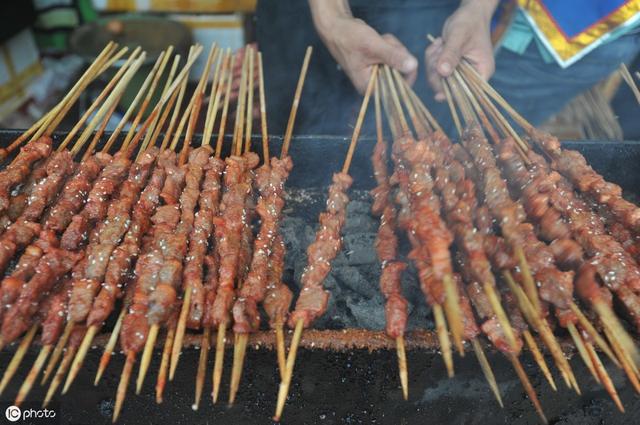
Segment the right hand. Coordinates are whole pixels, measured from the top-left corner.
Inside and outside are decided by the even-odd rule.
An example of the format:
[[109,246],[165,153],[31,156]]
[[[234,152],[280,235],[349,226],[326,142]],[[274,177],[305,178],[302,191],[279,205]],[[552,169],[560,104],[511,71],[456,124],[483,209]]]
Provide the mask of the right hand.
[[360,93],[365,92],[371,73],[373,64],[385,64],[399,71],[411,85],[417,77],[418,61],[397,38],[390,34],[381,35],[363,21],[351,16],[339,16],[320,22],[316,18],[316,27],[321,38],[335,59],[345,72]]

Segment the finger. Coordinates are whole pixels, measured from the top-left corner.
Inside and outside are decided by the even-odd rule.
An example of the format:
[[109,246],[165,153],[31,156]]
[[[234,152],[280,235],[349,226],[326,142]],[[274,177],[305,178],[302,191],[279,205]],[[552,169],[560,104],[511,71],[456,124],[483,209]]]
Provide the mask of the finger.
[[434,100],[441,101],[445,100],[442,86],[442,76],[436,71],[437,59],[440,55],[442,50],[442,44],[425,50],[425,65],[427,82],[432,88],[435,93]]
[[452,32],[444,41],[442,48],[442,51],[437,60],[437,65],[436,69],[441,76],[446,77],[450,76],[459,63],[461,58],[462,58],[464,45],[467,41],[467,37],[465,33]]
[[[383,39],[393,46],[398,49],[403,49],[408,51],[399,39],[392,34],[388,33],[382,35]],[[407,73],[407,72],[400,71],[404,78],[410,85],[414,84],[417,77],[418,69],[417,64],[413,71]]]
[[[388,35],[387,37],[381,36],[381,43],[376,43],[377,50],[375,53],[380,61],[399,71],[404,75],[412,75],[417,73],[418,63],[417,59],[413,56],[399,40],[395,39],[395,37]],[[396,40],[388,41],[392,37]]]

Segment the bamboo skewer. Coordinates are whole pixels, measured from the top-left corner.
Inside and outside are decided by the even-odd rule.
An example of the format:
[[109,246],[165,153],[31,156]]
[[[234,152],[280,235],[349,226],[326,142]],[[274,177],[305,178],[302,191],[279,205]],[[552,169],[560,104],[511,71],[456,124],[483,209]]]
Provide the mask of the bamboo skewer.
[[[75,379],[81,368],[89,348],[95,336],[99,330],[99,326],[95,325],[91,325],[88,329],[79,347],[70,369],[62,391],[62,395],[66,393]],[[179,58],[179,56],[174,62],[168,79],[162,94],[164,97],[171,84]],[[151,120],[152,124],[150,125],[156,125],[158,116]],[[141,146],[140,151],[141,152],[146,149],[143,141],[143,146]],[[152,130],[150,128],[146,135],[151,136]],[[149,91],[148,96],[149,97],[153,96],[153,92]],[[145,141],[149,141],[151,139],[145,138]],[[166,114],[163,118],[166,119]],[[159,124],[162,126],[163,122]],[[155,144],[155,139],[153,141]]]
[[221,118],[221,122],[218,136],[216,144],[216,148],[215,153],[216,157],[220,157],[222,148],[222,143],[225,135],[224,133],[226,125],[230,98],[231,89],[233,78],[233,71],[235,60],[235,56],[232,55],[230,65],[227,71],[227,83]]
[[176,326],[170,326],[166,334],[162,357],[155,388],[156,394],[156,403],[159,404],[163,402],[163,396],[169,370],[170,358],[174,342]]
[[114,87],[132,64],[142,49],[138,47],[132,53],[126,61],[120,68],[94,101],[74,126],[59,146],[59,150],[65,149],[68,143],[72,141],[82,126],[96,109],[96,108],[102,104],[105,99],[111,92]]
[[536,393],[518,358],[514,354],[510,354],[512,355],[507,356],[511,362],[519,378],[538,414],[543,423],[547,424],[548,422]]
[[612,381],[593,346],[590,342],[584,341],[585,348],[591,359],[600,381],[616,405],[620,412],[624,413],[625,410],[623,405]]
[[43,346],[36,359],[27,377],[20,388],[13,405],[20,406],[26,398],[32,387],[48,356],[51,352],[53,348],[52,344]]
[[[80,87],[78,87],[77,91],[70,96],[70,101],[63,104],[59,110],[55,114],[50,117],[51,121],[47,124],[45,124],[46,129],[42,128],[32,138],[38,138],[41,134],[38,133],[44,129],[44,134],[50,136],[70,110],[72,106],[86,88],[89,82],[87,82]],[[102,73],[128,51],[128,47],[124,47],[112,57],[100,62],[101,69],[98,73],[98,75]],[[118,46],[114,45],[114,49]]]
[[599,374],[597,372],[594,365],[593,360],[590,356],[580,335],[577,329],[573,323],[569,323],[567,328],[577,350],[579,355],[596,381],[596,382],[601,383]]
[[[161,128],[168,113],[171,109],[172,105],[171,99],[177,96],[177,92],[174,92],[172,97],[169,102],[165,107],[161,115],[156,116],[150,125],[146,133],[140,149],[141,153],[145,151],[151,142],[152,138],[154,140]],[[165,95],[174,79],[176,70],[180,60],[180,55],[175,55],[166,81],[162,93],[163,97]]]
[[[396,350],[398,362],[399,375],[404,399],[408,401],[408,375],[406,355],[404,335],[401,335],[396,338]],[[377,144],[384,144],[384,139],[382,123],[382,116],[380,98],[380,82],[377,77],[374,93],[374,107],[376,128]]]
[[105,69],[98,70],[106,55],[107,57],[112,50],[114,43],[109,42],[76,82],[62,100],[55,105],[51,110],[44,115],[2,151],[0,160],[4,158],[28,139],[35,133],[43,133],[46,129],[45,123],[50,122],[56,114],[60,111],[64,104],[75,101],[74,97],[76,93],[80,92]]
[[473,348],[484,375],[497,401],[501,408],[504,408],[504,406],[499,389],[495,376],[482,347],[481,343],[479,342],[477,338],[473,338],[471,341]]
[[63,332],[63,333],[59,339],[51,356],[47,365],[45,372],[41,381],[41,385],[44,385],[52,375],[53,372],[62,354],[70,335],[73,328],[73,323],[68,321]]
[[228,50],[223,56],[222,51],[221,51],[219,60],[217,63],[214,75],[209,99],[209,103],[206,117],[207,117],[203,134],[203,144],[208,146],[210,143],[218,111],[220,98],[222,93],[222,86],[224,81],[224,77],[229,61],[230,54]]
[[[435,304],[432,307],[436,327],[436,331],[448,376],[450,377],[454,376],[453,359],[450,340],[446,322],[443,313],[442,306]],[[397,120],[400,124],[401,135],[410,136],[411,134],[401,106],[399,97],[389,70],[387,66],[383,66],[383,73],[386,78],[386,82],[388,86],[391,100],[394,104],[397,115]],[[385,86],[383,84],[383,93]]]
[[[287,359],[285,368],[284,377],[281,383],[280,383],[274,420],[279,421],[281,416],[289,389],[298,348],[302,333],[304,324],[302,320],[298,320],[296,324]],[[342,170],[343,173],[348,174],[349,169],[360,133],[371,94],[375,85],[378,69],[377,65],[373,67],[372,71],[356,122],[349,147]]]
[[119,315],[113,330],[106,345],[103,353],[100,360],[99,365],[94,381],[94,386],[98,385],[105,370],[108,365],[117,341],[120,330],[122,326],[123,320],[125,315],[125,311],[126,310],[122,309]]
[[123,146],[127,147],[138,130],[138,126],[155,92],[156,87],[173,50],[173,46],[169,46],[166,50],[161,53],[154,65],[154,69],[151,71],[154,75],[149,88],[136,115],[126,136],[123,142]]
[[[244,130],[245,102],[248,68],[248,57],[245,51],[242,63],[239,91],[236,108],[235,128],[234,128],[231,151],[232,155],[241,156],[244,144],[243,134]],[[217,342],[214,363],[212,398],[215,404],[218,398],[224,363],[224,343],[221,347]],[[236,369],[241,366],[239,357],[240,355],[237,344],[234,344],[234,366],[232,369],[232,375],[237,375],[231,380],[234,386],[239,384],[239,374],[241,370]],[[220,323],[218,326],[218,341],[220,341],[221,333],[222,328],[222,336],[226,335],[226,328],[229,323]],[[232,386],[230,394],[235,397]],[[234,334],[234,341],[237,342],[237,335]]]
[[195,393],[194,402],[192,406],[192,410],[198,410],[203,390],[210,344],[211,331],[209,327],[205,327],[201,340],[200,350],[197,373],[195,387]]
[[534,359],[540,368],[543,374],[550,385],[554,391],[557,391],[557,387],[554,380],[552,375],[544,358],[534,338],[529,330],[524,330],[523,335],[524,339]]
[[303,89],[310,60],[313,50],[312,46],[308,46],[306,51],[296,89],[292,106],[290,112],[281,153],[281,158],[287,157],[290,142],[293,132],[293,128],[298,108],[302,90]]
[[0,393],[1,395],[20,365],[33,339],[38,328],[38,324],[34,324],[22,339],[17,349],[7,367],[0,382]]
[[249,47],[248,54],[249,52],[248,63],[249,69],[247,85],[247,97],[246,120],[246,127],[245,136],[244,151],[247,152],[250,150],[251,138],[252,134],[253,112],[254,79],[254,52],[253,48]]
[[640,382],[637,375],[637,372],[632,368],[631,363],[625,355],[618,343],[616,339],[611,336],[609,331],[606,329],[604,329],[605,334],[609,340],[614,351],[619,357],[621,366],[627,376],[637,394],[640,394]]
[[[235,333],[234,353],[232,367],[229,397],[228,402],[229,406],[233,405],[240,383],[244,362],[249,335],[246,333]],[[254,90],[253,77],[254,55],[253,48],[244,53],[249,55],[247,60],[248,68],[247,73],[248,78],[246,84],[246,120],[244,124],[246,126],[244,145],[244,153],[249,152],[251,147],[251,134],[252,122],[253,100],[253,88]],[[269,167],[269,158],[264,158],[265,164]],[[243,143],[240,136],[238,142],[240,147]],[[243,123],[241,119],[240,127]]]

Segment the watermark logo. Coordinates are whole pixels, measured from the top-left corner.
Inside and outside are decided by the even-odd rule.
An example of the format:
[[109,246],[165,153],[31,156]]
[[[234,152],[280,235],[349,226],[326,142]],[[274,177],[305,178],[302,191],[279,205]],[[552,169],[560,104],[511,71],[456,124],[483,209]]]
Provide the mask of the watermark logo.
[[12,422],[25,421],[29,421],[29,423],[41,423],[39,422],[50,424],[52,419],[56,419],[56,411],[51,409],[47,409],[21,408],[17,406],[11,405],[5,409],[5,416],[8,421]]
[[21,419],[22,415],[21,409],[18,407],[13,405],[8,407],[7,407],[5,411],[5,418],[11,422],[15,422]]

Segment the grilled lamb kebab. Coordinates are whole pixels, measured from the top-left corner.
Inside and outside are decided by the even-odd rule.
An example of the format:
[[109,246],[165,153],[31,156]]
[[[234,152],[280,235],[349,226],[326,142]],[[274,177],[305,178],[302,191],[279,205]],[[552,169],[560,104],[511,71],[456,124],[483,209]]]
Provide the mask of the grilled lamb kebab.
[[11,193],[14,188],[27,180],[31,172],[32,167],[39,161],[49,156],[52,150],[52,139],[47,136],[43,136],[38,139],[30,142],[22,148],[16,157],[4,170],[0,171],[0,213],[5,213],[10,206],[11,198]]

